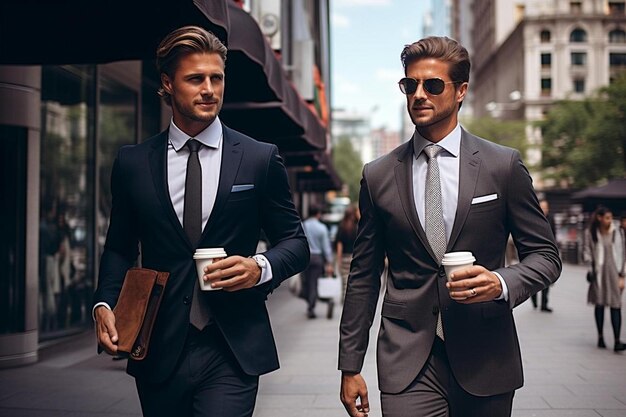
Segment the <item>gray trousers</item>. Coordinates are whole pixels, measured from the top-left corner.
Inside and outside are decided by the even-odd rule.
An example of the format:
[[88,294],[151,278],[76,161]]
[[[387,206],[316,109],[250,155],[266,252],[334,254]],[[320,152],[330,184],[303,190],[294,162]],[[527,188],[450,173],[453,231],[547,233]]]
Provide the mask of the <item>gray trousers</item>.
[[514,392],[488,397],[479,397],[471,395],[461,388],[452,374],[443,343],[437,336],[430,357],[421,372],[406,390],[397,394],[381,393],[381,406],[384,417],[487,417],[510,417]]

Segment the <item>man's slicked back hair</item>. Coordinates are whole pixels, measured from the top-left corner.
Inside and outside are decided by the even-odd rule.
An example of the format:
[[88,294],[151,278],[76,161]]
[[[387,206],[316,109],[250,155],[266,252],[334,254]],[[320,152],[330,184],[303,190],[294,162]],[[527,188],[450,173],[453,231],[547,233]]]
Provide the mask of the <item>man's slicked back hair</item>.
[[[224,62],[226,62],[227,50],[226,46],[212,33],[201,27],[195,26],[184,26],[169,33],[161,42],[157,48],[156,55],[156,66],[159,74],[166,74],[171,78],[176,69],[180,59],[184,56],[191,53],[215,53],[219,54]],[[159,96],[163,97],[167,104],[171,104],[171,98],[167,92],[161,87],[158,91]]]
[[449,74],[451,81],[468,82],[470,73],[470,60],[468,52],[462,45],[455,40],[447,37],[430,36],[405,46],[401,54],[401,59],[405,72],[408,65],[418,60],[428,58],[434,58],[449,63]]

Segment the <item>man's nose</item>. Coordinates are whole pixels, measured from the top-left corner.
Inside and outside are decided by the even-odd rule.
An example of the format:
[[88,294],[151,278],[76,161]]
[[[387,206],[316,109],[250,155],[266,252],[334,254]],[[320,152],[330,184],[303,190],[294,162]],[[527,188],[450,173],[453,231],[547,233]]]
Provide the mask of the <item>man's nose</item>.
[[413,97],[419,100],[421,100],[427,98],[426,91],[425,92],[423,81],[422,83],[421,81],[417,83],[416,91],[413,93]]
[[204,81],[202,85],[202,94],[206,94],[211,95],[213,94],[213,87],[211,81],[211,79],[207,77]]

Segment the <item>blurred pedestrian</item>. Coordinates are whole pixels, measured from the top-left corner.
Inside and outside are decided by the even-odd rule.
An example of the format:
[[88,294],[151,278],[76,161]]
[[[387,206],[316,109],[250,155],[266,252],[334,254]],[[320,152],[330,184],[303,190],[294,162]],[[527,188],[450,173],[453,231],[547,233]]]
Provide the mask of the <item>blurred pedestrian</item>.
[[584,259],[589,264],[595,278],[590,283],[588,293],[588,302],[595,306],[594,313],[598,336],[598,348],[607,348],[603,337],[604,317],[605,307],[609,307],[614,337],[614,352],[626,351],[626,345],[620,341],[621,323],[621,299],[625,284],[625,270],[626,266],[624,233],[619,225],[613,221],[613,212],[608,208],[600,205],[591,216],[589,228],[585,233]]
[[345,295],[345,289],[349,273],[351,259],[357,232],[359,213],[356,205],[351,204],[346,209],[338,228],[335,240],[335,249],[337,268],[341,277],[343,286],[342,287]]
[[[330,234],[327,226],[321,222],[322,208],[317,205],[312,205],[309,209],[309,216],[303,223],[303,227],[308,241],[310,252],[310,261],[308,266],[302,273],[303,282],[302,289],[302,297],[307,301],[307,318],[312,319],[317,317],[315,313],[315,308],[318,297],[317,287],[319,278],[326,272],[329,276],[333,274],[333,256],[330,241]],[[333,300],[329,300],[328,315],[332,317]]]
[[[364,417],[369,413],[368,388],[361,373],[380,292],[382,271],[388,258],[388,275],[382,306],[376,356],[383,417],[486,416],[510,416],[514,392],[523,385],[522,362],[512,309],[557,279],[561,270],[561,263],[550,227],[541,210],[530,176],[517,151],[472,135],[459,125],[458,112],[468,91],[470,61],[467,49],[448,37],[427,37],[404,48],[401,54],[405,75],[398,83],[405,96],[408,112],[416,128],[411,139],[388,154],[365,165],[362,175],[359,204],[361,214],[340,325],[339,368],[342,372],[340,396],[349,416]],[[456,271],[448,282],[442,263],[444,252],[471,251],[477,261],[474,265]],[[504,268],[504,252],[509,234],[513,235],[521,262],[508,268]]]
[[[549,223],[553,234],[556,238],[556,228],[555,224],[554,217],[550,211],[548,201],[545,199],[540,199],[539,203],[541,208]],[[548,306],[548,298],[550,287],[550,285],[541,291],[541,302],[540,311],[550,313],[554,310]],[[537,300],[537,293],[531,295],[531,301],[534,309],[536,309],[538,305]]]

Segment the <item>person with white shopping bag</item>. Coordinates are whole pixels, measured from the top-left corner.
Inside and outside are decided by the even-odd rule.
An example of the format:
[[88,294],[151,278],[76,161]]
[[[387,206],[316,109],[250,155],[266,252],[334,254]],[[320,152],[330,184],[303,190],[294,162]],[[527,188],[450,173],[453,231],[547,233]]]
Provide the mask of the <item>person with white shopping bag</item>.
[[[312,319],[317,317],[315,313],[315,308],[318,297],[318,280],[325,273],[331,276],[333,275],[333,255],[330,243],[330,234],[328,228],[321,221],[322,209],[318,206],[311,206],[309,210],[309,217],[303,222],[303,226],[308,242],[311,256],[309,265],[302,274],[302,292],[301,297],[307,301],[307,318]],[[329,305],[327,316],[332,317],[332,310],[334,303],[331,298]]]

